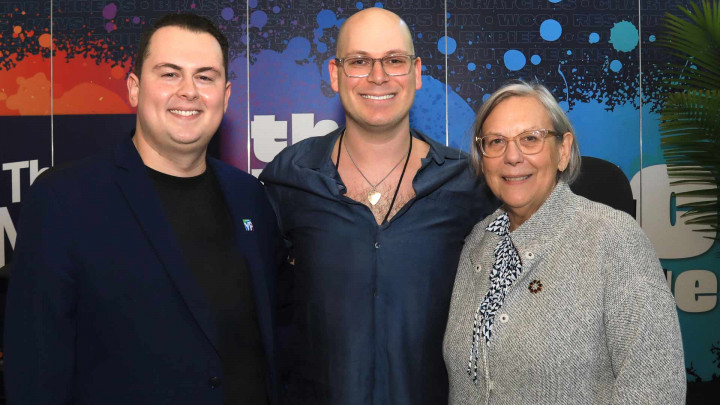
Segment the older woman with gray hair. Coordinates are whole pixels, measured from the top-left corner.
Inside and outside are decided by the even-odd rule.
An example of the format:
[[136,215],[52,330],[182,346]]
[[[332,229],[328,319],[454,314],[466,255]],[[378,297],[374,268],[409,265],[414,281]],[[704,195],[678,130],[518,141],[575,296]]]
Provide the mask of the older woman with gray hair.
[[477,175],[483,174],[491,190],[503,203],[497,211],[476,225],[465,241],[453,291],[443,351],[450,382],[450,404],[616,404],[684,404],[686,385],[682,344],[674,300],[650,242],[632,216],[573,194],[568,185],[578,176],[581,155],[572,125],[550,92],[541,85],[520,82],[502,87],[481,106],[475,124],[472,151]]

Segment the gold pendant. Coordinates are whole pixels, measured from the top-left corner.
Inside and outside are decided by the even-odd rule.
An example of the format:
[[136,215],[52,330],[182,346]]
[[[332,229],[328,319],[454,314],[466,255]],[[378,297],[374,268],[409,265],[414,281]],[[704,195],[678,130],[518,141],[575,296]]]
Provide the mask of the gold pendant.
[[379,201],[381,197],[381,193],[374,190],[371,190],[368,194],[368,199],[371,205],[376,205],[378,201]]

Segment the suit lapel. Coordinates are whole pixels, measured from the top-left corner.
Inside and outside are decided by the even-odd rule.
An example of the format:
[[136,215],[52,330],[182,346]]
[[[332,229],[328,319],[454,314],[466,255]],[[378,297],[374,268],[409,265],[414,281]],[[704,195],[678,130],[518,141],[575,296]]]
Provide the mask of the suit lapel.
[[217,331],[212,313],[189,267],[184,259],[176,238],[167,220],[151,180],[144,165],[129,137],[118,145],[115,152],[116,163],[118,167],[117,183],[130,208],[135,215],[139,224],[159,258],[170,279],[182,297],[198,324],[214,347],[217,340]]
[[[266,234],[267,230],[256,229],[256,224],[262,227],[266,225],[264,221],[259,222],[262,218],[253,218],[254,215],[258,215],[259,211],[256,205],[258,201],[256,194],[240,187],[238,183],[232,180],[232,175],[228,171],[228,167],[221,165],[213,159],[208,159],[208,163],[212,166],[218,181],[235,226],[236,249],[247,259],[248,268],[251,278],[259,324],[263,337],[266,342],[272,341],[272,321],[270,296],[265,272],[268,264],[263,261],[264,256],[262,253],[268,246],[258,246],[258,235]],[[243,220],[249,220],[252,224],[245,225]]]

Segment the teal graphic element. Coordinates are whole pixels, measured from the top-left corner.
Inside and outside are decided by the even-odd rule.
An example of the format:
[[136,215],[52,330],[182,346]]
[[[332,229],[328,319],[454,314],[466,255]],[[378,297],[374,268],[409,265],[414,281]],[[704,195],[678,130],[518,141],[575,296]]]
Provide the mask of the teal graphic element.
[[254,229],[252,222],[250,219],[242,219],[242,221],[244,225],[246,231],[253,231]]
[[636,27],[631,23],[627,21],[623,21],[614,24],[610,31],[610,42],[616,50],[623,52],[630,52],[638,45],[639,33]]

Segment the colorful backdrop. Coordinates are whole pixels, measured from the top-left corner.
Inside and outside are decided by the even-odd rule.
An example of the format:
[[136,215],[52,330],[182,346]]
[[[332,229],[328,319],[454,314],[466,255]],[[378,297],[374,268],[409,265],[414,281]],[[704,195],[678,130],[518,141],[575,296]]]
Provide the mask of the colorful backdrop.
[[717,308],[717,283],[720,246],[683,223],[675,194],[688,188],[670,187],[660,146],[658,109],[664,96],[658,67],[667,62],[668,53],[655,44],[665,12],[679,14],[676,6],[688,3],[674,0],[412,0],[404,1],[262,0],[82,0],[22,1],[0,0],[0,227],[0,266],[11,263],[18,217],[24,193],[39,173],[51,166],[60,165],[110,147],[118,138],[128,135],[134,123],[125,82],[141,32],[157,18],[168,12],[193,11],[215,20],[230,40],[232,94],[229,111],[211,148],[213,154],[255,175],[284,147],[311,136],[322,135],[342,124],[343,116],[338,96],[331,91],[327,70],[328,60],[333,59],[338,28],[348,16],[360,9],[378,5],[398,13],[409,23],[423,67],[423,84],[411,113],[411,124],[444,144],[467,150],[474,113],[485,98],[508,79],[538,80],[549,86],[575,124],[582,153],[615,162],[627,175],[638,203],[637,218],[657,250],[678,305],[688,371],[691,403],[701,403],[701,397],[719,389],[720,381],[720,312]]

